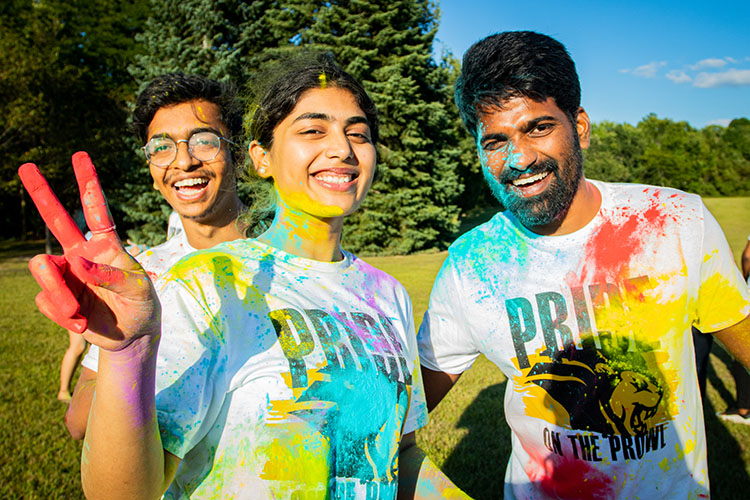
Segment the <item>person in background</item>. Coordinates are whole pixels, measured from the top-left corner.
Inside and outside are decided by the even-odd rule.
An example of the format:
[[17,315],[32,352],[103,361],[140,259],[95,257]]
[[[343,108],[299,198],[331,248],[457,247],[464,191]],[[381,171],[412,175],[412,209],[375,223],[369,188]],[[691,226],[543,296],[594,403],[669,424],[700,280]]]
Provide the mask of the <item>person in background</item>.
[[[747,370],[737,359],[733,359],[730,371],[736,384],[736,400],[735,404],[717,415],[721,418],[737,423],[750,424],[750,375]],[[750,285],[750,252],[750,235],[747,243],[742,253],[741,260],[741,264],[743,276],[746,281]]]
[[434,407],[481,353],[498,366],[508,378],[504,401],[505,417],[512,430],[512,450],[505,477],[504,499],[663,499],[708,498],[709,490],[703,414],[696,376],[691,326],[716,336],[746,367],[750,362],[750,297],[719,225],[698,196],[663,187],[599,182],[584,177],[582,150],[590,145],[590,119],[580,104],[580,86],[574,63],[563,44],[545,35],[526,31],[495,34],[476,43],[465,53],[455,93],[459,113],[476,143],[485,179],[505,210],[455,241],[435,282],[418,337],[428,407]]
[[[166,242],[138,253],[136,258],[152,280],[157,279],[182,257],[198,249],[209,248],[226,241],[244,237],[244,224],[236,219],[245,209],[237,194],[237,153],[230,146],[242,136],[242,109],[232,87],[200,76],[175,73],[158,76],[139,94],[133,116],[136,135],[144,145],[143,149],[154,185],[172,208]],[[65,418],[66,427],[73,438],[82,439],[85,434],[99,364],[99,347],[93,345],[83,360],[83,368]],[[73,332],[82,342],[84,337]]]

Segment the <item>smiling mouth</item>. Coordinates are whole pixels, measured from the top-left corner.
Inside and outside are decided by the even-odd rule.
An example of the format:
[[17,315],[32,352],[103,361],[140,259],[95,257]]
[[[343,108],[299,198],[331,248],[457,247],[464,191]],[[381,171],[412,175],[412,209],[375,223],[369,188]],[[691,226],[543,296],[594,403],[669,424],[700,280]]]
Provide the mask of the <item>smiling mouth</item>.
[[516,179],[510,182],[514,187],[523,187],[531,185],[542,180],[547,177],[550,173],[549,171],[545,171],[528,177]]
[[358,177],[358,174],[352,172],[348,173],[335,173],[327,171],[323,171],[325,172],[320,172],[313,175],[315,179],[327,184],[336,185],[341,185],[350,183]]
[[174,183],[173,187],[179,191],[188,192],[193,191],[200,190],[204,188],[208,185],[209,179],[204,177],[198,177],[196,178],[192,178],[184,179]]

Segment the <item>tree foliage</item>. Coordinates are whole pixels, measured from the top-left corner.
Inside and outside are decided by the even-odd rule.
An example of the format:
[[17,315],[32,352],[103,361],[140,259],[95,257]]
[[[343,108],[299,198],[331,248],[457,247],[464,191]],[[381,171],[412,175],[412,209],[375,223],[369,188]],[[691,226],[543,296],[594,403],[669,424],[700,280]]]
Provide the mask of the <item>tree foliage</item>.
[[[460,218],[494,205],[483,180],[472,139],[464,130],[452,101],[452,89],[460,64],[450,53],[435,58],[433,48],[440,12],[431,0],[233,0],[67,0],[7,0],[0,4],[0,210],[1,237],[42,235],[42,222],[28,206],[15,172],[25,160],[38,163],[69,210],[78,206],[77,190],[71,180],[69,155],[76,150],[89,150],[97,166],[120,229],[140,242],[156,243],[163,239],[168,206],[152,186],[147,166],[130,131],[128,119],[137,91],[157,74],[173,71],[202,74],[220,80],[231,79],[241,88],[266,63],[302,45],[330,51],[344,68],[362,81],[378,105],[381,116],[378,176],[361,209],[346,222],[344,246],[357,252],[404,253],[444,247],[453,239]],[[586,176],[604,180],[665,185],[705,195],[750,196],[750,119],[738,118],[725,127],[713,126],[697,129],[684,122],[648,115],[637,126],[607,122],[593,124],[590,148],[584,152]],[[241,196],[251,192],[241,185]]]

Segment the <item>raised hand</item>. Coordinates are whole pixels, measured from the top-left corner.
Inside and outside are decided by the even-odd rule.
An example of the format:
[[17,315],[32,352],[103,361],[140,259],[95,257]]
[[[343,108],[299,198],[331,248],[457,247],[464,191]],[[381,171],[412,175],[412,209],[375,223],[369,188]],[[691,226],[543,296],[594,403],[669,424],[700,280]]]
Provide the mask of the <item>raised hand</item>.
[[151,282],[141,267],[125,250],[117,234],[92,162],[84,151],[73,154],[72,160],[87,224],[92,233],[90,241],[85,239],[71,217],[64,209],[35,165],[28,163],[19,167],[19,175],[42,217],[63,248],[63,256],[37,255],[29,263],[30,270],[43,290],[36,296],[36,303],[41,312],[64,328],[83,334],[86,340],[107,350],[117,351],[126,347],[135,339],[148,335],[158,337],[160,326],[160,306]]

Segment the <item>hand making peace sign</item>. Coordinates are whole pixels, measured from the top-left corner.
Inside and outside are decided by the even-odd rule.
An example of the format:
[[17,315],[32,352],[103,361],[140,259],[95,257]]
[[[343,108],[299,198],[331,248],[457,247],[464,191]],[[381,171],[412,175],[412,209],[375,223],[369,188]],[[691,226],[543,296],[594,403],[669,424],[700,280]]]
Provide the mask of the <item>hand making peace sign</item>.
[[19,175],[42,217],[63,248],[63,256],[37,255],[29,263],[30,270],[43,290],[36,296],[36,303],[41,312],[64,328],[83,334],[86,340],[107,350],[117,351],[124,348],[137,338],[148,335],[157,338],[160,330],[160,305],[152,284],[140,265],[126,252],[117,234],[94,167],[87,153],[78,151],[72,158],[86,222],[93,235],[88,242],[63,207],[35,165],[28,162],[19,168]]

